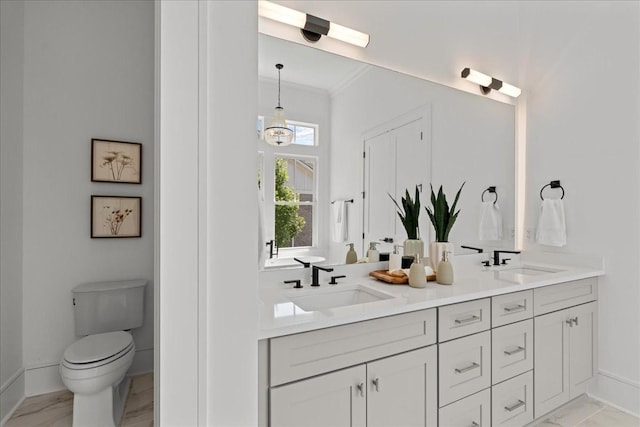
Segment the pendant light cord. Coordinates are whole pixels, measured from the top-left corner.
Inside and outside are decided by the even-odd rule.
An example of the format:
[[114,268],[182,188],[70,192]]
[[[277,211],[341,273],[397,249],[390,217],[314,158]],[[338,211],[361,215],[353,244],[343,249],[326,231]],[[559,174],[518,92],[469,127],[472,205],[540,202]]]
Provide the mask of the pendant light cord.
[[283,67],[283,65],[281,64],[276,64],[276,68],[278,69],[278,103],[277,108],[281,108],[280,101],[281,84],[280,77],[280,72]]

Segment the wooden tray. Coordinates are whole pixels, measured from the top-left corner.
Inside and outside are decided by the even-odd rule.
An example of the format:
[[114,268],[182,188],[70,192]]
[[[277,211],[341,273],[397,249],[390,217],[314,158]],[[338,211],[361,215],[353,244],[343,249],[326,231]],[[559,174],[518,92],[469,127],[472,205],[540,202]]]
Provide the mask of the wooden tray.
[[[408,284],[408,276],[404,275],[391,275],[385,270],[376,270],[369,273],[369,275],[375,278],[391,284]],[[436,275],[435,274],[427,276],[426,275],[427,281],[432,281],[436,280]]]

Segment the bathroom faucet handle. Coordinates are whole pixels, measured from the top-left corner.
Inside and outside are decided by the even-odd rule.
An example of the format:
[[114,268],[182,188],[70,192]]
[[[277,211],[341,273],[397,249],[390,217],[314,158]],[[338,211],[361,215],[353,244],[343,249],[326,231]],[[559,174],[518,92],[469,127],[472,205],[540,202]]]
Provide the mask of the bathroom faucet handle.
[[512,259],[508,258],[504,258],[503,260],[502,258],[501,264],[503,265],[507,265],[507,261],[509,261]]
[[489,267],[490,265],[490,260],[484,260],[486,261],[482,261],[482,265],[485,267]]
[[346,278],[346,275],[339,275],[337,276],[332,276],[331,279],[328,284],[333,285],[335,285],[339,283],[335,280],[341,278]]
[[294,283],[296,285],[292,287],[294,288],[300,288],[304,287],[301,284],[301,280],[287,280],[289,281],[284,281],[285,284],[290,284]]

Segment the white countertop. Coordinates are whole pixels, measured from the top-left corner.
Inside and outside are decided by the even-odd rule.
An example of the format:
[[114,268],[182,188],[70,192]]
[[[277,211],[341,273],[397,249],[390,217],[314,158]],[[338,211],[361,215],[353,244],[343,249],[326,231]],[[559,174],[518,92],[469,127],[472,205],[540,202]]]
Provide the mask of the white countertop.
[[[292,285],[284,285],[280,283],[260,286],[260,326],[258,338],[263,339],[292,334],[430,308],[576,280],[604,275],[602,263],[565,263],[574,257],[559,257],[564,264],[552,263],[548,261],[549,257],[529,256],[521,259],[514,259],[514,264],[505,266],[481,268],[475,260],[472,265],[461,263],[454,263],[454,284],[448,286],[430,282],[422,289],[411,288],[407,285],[388,284],[369,277],[355,277],[340,280],[338,285],[328,285],[325,281],[319,288],[312,288],[307,285],[302,289],[292,289]],[[346,289],[355,284],[386,294],[392,298],[369,303],[345,306],[315,311],[304,311],[290,300],[290,296],[315,294],[339,290],[341,286]],[[540,272],[534,275],[523,275],[512,270],[521,266],[550,270],[553,272]]]

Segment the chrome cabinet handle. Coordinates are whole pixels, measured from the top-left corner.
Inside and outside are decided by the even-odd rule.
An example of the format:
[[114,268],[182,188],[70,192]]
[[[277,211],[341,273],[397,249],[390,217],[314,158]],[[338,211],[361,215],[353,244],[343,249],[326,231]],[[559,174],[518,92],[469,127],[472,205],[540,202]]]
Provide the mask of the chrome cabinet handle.
[[571,318],[565,321],[570,327],[573,327],[575,323],[575,326],[578,326],[578,318],[577,316],[573,318]]
[[506,406],[504,408],[506,411],[511,412],[525,405],[525,402],[521,400],[518,400],[518,402],[510,407]]
[[479,321],[481,317],[474,315],[468,317],[460,319],[455,319],[455,323],[461,325],[459,324],[464,324],[472,322]]
[[356,387],[357,389],[360,393],[361,397],[364,397],[364,383],[360,382],[362,383],[357,384]]
[[478,422],[473,421],[471,424],[471,427],[481,427],[480,424],[476,423]]
[[504,353],[505,354],[509,356],[516,354],[525,350],[525,348],[520,346],[518,346],[518,347],[512,350],[505,350]]
[[380,383],[379,378],[376,378],[372,380],[372,383],[375,388],[376,392],[379,392],[379,387]]
[[504,311],[510,313],[522,311],[526,309],[526,306],[521,304],[516,304],[518,305],[504,307]]
[[455,368],[455,372],[461,374],[480,367],[481,366],[477,363],[473,362],[472,364],[466,367],[462,368]]
[[576,326],[578,326],[578,318],[577,316],[573,318],[573,321]]

